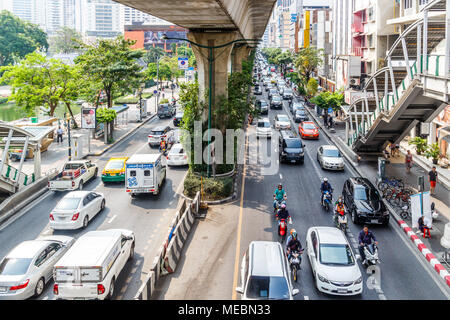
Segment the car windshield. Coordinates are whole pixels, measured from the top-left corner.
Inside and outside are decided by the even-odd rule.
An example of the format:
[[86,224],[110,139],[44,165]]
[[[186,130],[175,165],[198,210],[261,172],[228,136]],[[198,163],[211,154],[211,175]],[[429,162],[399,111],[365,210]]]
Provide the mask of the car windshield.
[[266,121],[260,121],[262,122],[258,122],[258,127],[263,128],[268,128],[270,127],[270,123]]
[[307,123],[303,125],[303,128],[306,129],[311,130],[315,129],[315,128],[314,124]]
[[272,99],[274,101],[281,101],[281,98],[278,96],[273,96]]
[[177,113],[176,116],[178,118],[182,118],[184,114],[182,113]]
[[105,168],[106,170],[117,169],[122,169],[124,164],[124,161],[122,160],[116,160],[112,161],[109,161],[106,166]]
[[372,191],[369,189],[362,186],[355,186],[354,191],[354,198],[355,200],[366,201],[369,199],[372,200],[378,200],[379,198],[378,192],[373,190]]
[[284,92],[286,94],[292,94],[292,90],[288,89],[285,89]]
[[81,198],[62,198],[64,199],[60,200],[55,208],[55,209],[62,210],[72,210],[77,209]]
[[260,104],[262,106],[268,106],[267,102],[265,101],[261,101]]
[[152,135],[162,135],[163,133],[163,131],[153,131],[152,129],[151,134]]
[[287,300],[290,298],[289,291],[289,287],[287,282],[284,277],[278,277],[256,276],[251,276],[249,280],[246,294],[248,298],[255,299],[266,299],[283,300]]
[[11,276],[18,275],[22,275],[26,273],[30,264],[32,260],[31,258],[5,258],[0,265],[0,275],[6,275]]
[[283,115],[279,115],[278,117],[278,121],[284,122],[288,122],[289,120],[287,116]]
[[296,114],[299,115],[305,115],[305,111],[303,110],[296,110]]
[[320,263],[327,265],[344,265],[342,266],[354,265],[354,259],[349,246],[345,244],[320,244]]
[[183,147],[179,146],[176,146],[172,147],[172,148],[170,152],[170,154],[180,154],[184,153],[184,151]]
[[288,139],[290,140],[286,140],[286,144],[287,148],[302,148],[302,144],[300,139]]
[[339,150],[333,149],[325,149],[323,153],[324,156],[327,157],[341,157]]

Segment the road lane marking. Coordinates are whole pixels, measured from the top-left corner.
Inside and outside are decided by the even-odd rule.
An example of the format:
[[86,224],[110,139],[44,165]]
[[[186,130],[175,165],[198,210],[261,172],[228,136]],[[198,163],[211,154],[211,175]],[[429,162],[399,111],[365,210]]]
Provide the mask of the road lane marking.
[[176,196],[181,194],[181,188],[184,187],[184,183],[183,183],[188,173],[188,171],[186,171],[186,172],[176,191],[173,197],[175,198]]
[[43,232],[44,236],[45,235],[49,234],[51,230],[49,229]]
[[281,181],[283,178],[283,177],[281,173],[279,174]]
[[111,223],[117,216],[118,215],[114,215],[108,222],[109,223]]
[[309,300],[309,296],[304,296],[304,300]]
[[[245,186],[245,180],[247,165],[245,160],[243,166],[242,181],[241,195],[240,204],[240,208],[238,224],[238,229],[237,233],[236,246],[235,261],[233,281],[232,294],[232,300],[237,300],[237,293],[235,289],[237,286],[238,274],[239,266],[240,246],[242,226],[243,212],[243,206]],[[245,146],[245,154],[247,154],[248,141],[248,137],[246,137]],[[246,159],[246,155],[244,155],[244,159]]]

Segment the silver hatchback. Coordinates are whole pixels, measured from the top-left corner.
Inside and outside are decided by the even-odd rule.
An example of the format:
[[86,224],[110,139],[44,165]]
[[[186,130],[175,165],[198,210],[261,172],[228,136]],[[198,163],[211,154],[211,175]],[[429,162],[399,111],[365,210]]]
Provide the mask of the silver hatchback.
[[0,264],[0,300],[23,300],[33,296],[40,296],[44,290],[45,284],[51,280],[53,273],[53,268],[55,264],[74,243],[74,238],[66,236],[45,236],[34,240],[24,241],[18,245],[4,257]]

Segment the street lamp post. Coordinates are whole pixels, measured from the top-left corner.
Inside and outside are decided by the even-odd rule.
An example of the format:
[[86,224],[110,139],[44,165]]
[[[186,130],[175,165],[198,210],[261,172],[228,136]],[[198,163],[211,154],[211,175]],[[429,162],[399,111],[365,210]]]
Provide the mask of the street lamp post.
[[226,47],[235,43],[242,42],[260,42],[262,39],[239,39],[217,46],[208,46],[199,44],[187,39],[183,38],[178,38],[168,37],[165,33],[161,39],[164,40],[177,40],[186,41],[193,45],[201,48],[208,49],[209,76],[209,82],[208,105],[209,108],[208,113],[208,155],[207,176],[209,179],[210,175],[210,162],[211,154],[210,150],[211,138],[211,120],[212,98],[212,68],[214,60],[213,55],[214,49],[218,49]]

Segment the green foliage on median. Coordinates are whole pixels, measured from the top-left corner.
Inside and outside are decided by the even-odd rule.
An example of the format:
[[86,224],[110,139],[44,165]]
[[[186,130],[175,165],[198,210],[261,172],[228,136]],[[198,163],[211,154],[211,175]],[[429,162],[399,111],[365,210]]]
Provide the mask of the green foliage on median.
[[192,199],[196,194],[199,190],[201,193],[201,184],[203,183],[204,200],[216,200],[223,199],[228,197],[232,195],[233,189],[233,177],[219,178],[214,179],[212,178],[207,178],[198,176],[189,171],[184,182],[184,194]]

